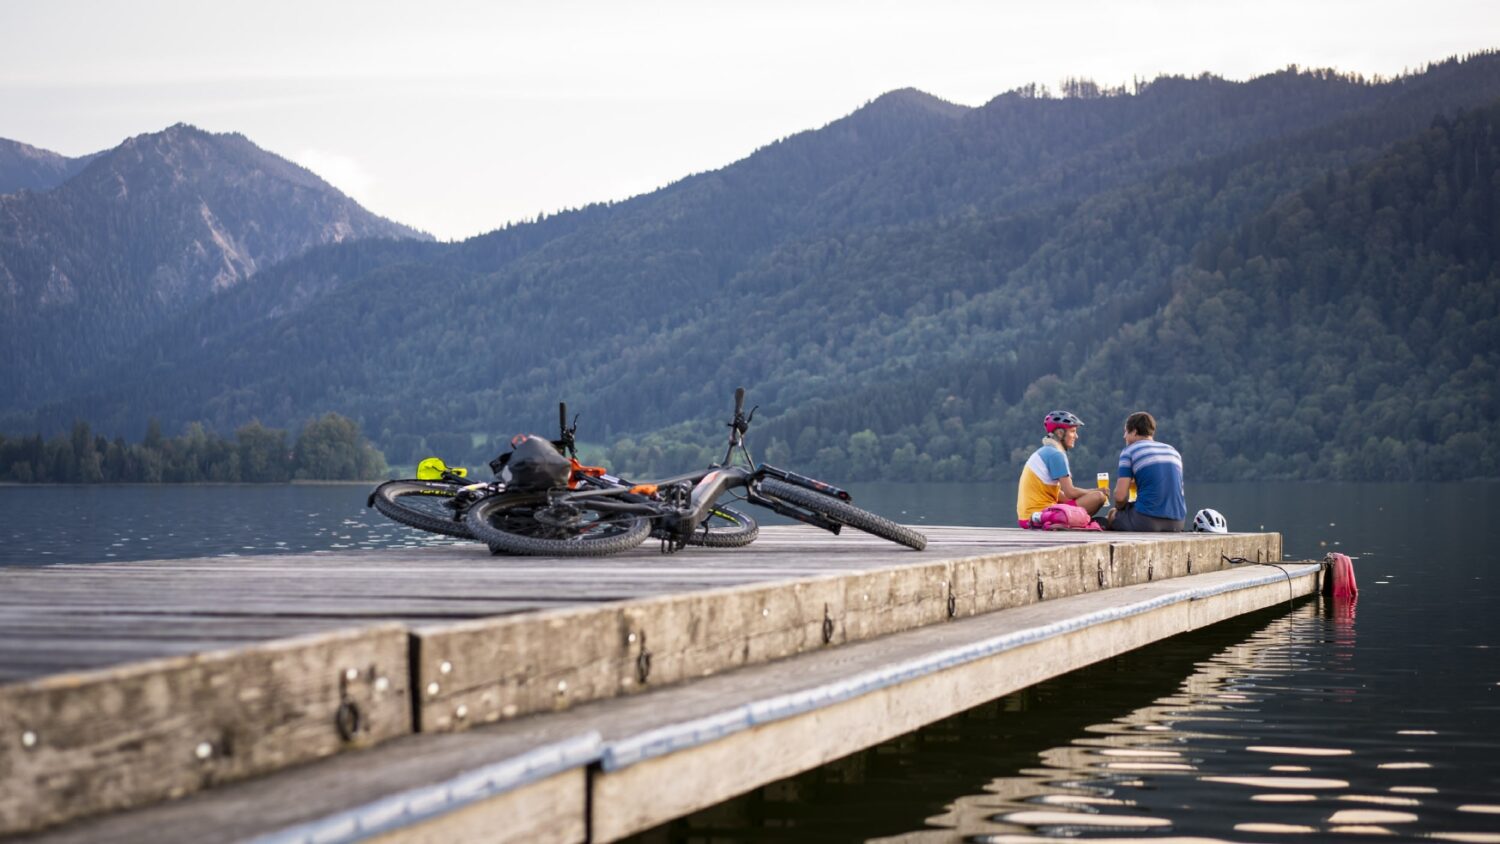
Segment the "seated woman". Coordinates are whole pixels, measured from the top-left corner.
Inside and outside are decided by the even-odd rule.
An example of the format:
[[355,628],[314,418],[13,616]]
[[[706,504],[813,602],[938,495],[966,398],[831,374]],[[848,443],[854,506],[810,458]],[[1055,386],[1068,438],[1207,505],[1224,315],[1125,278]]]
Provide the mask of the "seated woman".
[[1082,421],[1071,412],[1058,410],[1050,413],[1043,419],[1046,433],[1041,446],[1032,454],[1023,468],[1018,485],[1017,504],[1018,524],[1024,528],[1039,527],[1039,514],[1049,506],[1057,504],[1081,508],[1091,517],[1106,504],[1107,497],[1101,489],[1079,489],[1072,483],[1070,466],[1066,453],[1076,446]]

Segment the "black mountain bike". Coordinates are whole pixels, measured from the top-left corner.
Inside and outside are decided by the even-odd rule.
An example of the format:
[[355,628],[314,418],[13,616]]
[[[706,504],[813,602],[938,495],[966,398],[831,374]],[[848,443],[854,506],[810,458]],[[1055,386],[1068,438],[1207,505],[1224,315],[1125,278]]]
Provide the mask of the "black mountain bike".
[[[505,481],[475,482],[459,472],[445,468],[440,479],[404,479],[383,482],[368,497],[367,504],[394,521],[424,531],[464,539],[475,539],[466,523],[465,515],[473,504],[485,498],[507,492]],[[718,505],[711,508],[699,529],[686,539],[687,544],[724,548],[745,546],[757,537],[760,528],[751,516],[726,505]],[[631,482],[608,474],[602,468],[586,466],[579,462],[576,444],[577,418],[569,423],[566,402],[559,404],[559,439],[551,441],[552,446],[574,463],[569,486],[583,486],[591,489],[630,488],[636,486]],[[504,463],[503,456],[490,464],[498,476]],[[660,540],[670,538],[658,530],[651,533]]]
[[704,470],[643,484],[599,484],[597,478],[579,488],[500,493],[483,498],[467,508],[463,520],[472,535],[498,553],[559,556],[600,556],[632,549],[653,534],[662,539],[663,551],[674,551],[694,542],[696,536],[712,534],[717,515],[728,510],[719,500],[727,495],[837,534],[846,525],[921,551],[928,541],[921,533],[853,506],[850,493],[822,482],[754,461],[743,440],[756,409],[744,414],[744,389],[735,392],[735,416],[730,423],[729,445],[723,461]]

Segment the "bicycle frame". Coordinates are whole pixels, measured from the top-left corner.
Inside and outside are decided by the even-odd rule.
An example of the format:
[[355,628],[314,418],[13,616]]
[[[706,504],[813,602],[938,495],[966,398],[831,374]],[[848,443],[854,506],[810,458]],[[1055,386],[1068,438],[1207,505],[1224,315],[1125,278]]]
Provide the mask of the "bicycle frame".
[[[763,479],[772,478],[847,502],[853,500],[849,492],[821,481],[765,464],[757,464],[743,440],[757,408],[752,408],[748,416],[743,412],[744,388],[738,388],[735,394],[735,418],[727,425],[731,429],[728,446],[722,461],[703,470],[670,477],[647,483],[633,483],[611,476],[583,479],[588,483],[602,483],[610,486],[549,493],[549,502],[556,505],[586,499],[594,509],[655,519],[674,539],[678,545],[708,519],[721,496],[734,489],[745,489],[745,500],[801,522],[838,534],[843,525],[814,512],[801,509],[760,493],[759,485]],[[736,456],[742,459],[742,465],[736,465]]]

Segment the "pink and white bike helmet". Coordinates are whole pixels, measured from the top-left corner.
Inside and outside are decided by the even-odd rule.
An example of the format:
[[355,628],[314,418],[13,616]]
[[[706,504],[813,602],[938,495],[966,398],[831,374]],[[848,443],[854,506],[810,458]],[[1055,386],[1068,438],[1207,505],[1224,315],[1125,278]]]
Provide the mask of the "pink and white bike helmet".
[[1050,434],[1059,429],[1081,428],[1085,425],[1077,416],[1070,412],[1063,410],[1054,410],[1045,416],[1044,423],[1046,432]]

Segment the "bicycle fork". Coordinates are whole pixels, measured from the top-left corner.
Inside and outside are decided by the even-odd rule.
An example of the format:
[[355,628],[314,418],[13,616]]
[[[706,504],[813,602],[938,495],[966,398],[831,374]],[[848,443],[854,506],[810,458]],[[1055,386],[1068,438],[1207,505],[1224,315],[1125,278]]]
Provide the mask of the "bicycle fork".
[[847,502],[852,501],[852,495],[844,490],[821,481],[761,463],[757,468],[757,474],[765,477],[769,477]]

